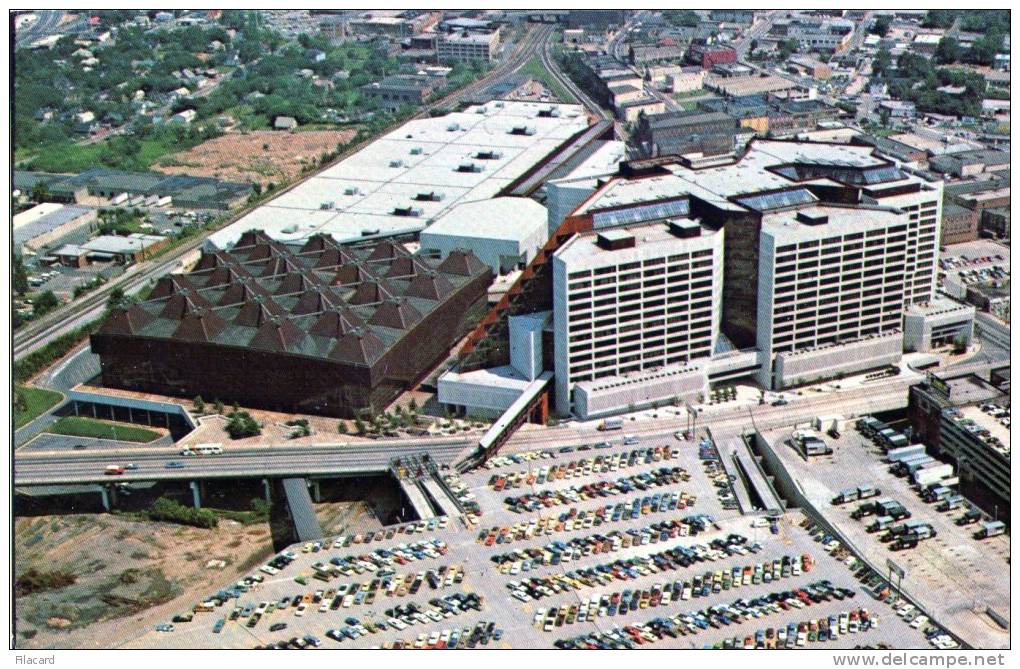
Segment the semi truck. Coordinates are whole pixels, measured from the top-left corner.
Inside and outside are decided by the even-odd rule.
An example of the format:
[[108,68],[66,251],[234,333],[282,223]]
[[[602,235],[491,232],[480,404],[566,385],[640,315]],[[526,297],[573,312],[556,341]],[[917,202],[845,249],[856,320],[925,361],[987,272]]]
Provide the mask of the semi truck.
[[1004,534],[1005,530],[1005,524],[1001,521],[989,521],[983,523],[981,528],[974,536],[978,539],[985,539]]
[[886,455],[887,460],[891,463],[899,462],[907,458],[925,453],[925,444],[915,444],[898,448],[890,449]]
[[854,501],[862,500],[877,496],[882,492],[871,485],[862,485],[855,488],[850,488],[842,490],[838,495],[833,498],[832,504],[838,505]]
[[857,430],[863,435],[870,438],[882,430],[888,427],[886,424],[872,416],[862,416],[856,423]]
[[601,431],[617,430],[622,429],[624,424],[622,418],[616,417],[618,418],[610,418],[604,419],[597,429]]
[[951,495],[939,504],[935,509],[941,512],[954,510],[963,506],[966,501],[964,497],[960,495]]
[[912,472],[913,480],[916,485],[925,486],[933,484],[953,475],[953,466],[948,463],[943,463],[935,461],[935,462],[919,468]]
[[872,521],[866,528],[867,533],[873,533],[890,528],[895,521],[891,516],[881,516]]

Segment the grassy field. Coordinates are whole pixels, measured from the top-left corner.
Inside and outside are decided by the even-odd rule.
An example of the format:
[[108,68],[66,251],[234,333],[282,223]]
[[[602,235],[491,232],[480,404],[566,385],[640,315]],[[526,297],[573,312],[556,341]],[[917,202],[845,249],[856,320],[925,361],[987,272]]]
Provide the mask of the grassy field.
[[63,435],[107,439],[112,439],[144,443],[160,437],[157,432],[130,424],[108,422],[85,417],[67,416],[60,419],[48,428],[47,432]]
[[541,81],[550,91],[552,95],[565,102],[572,100],[571,96],[566,90],[542,65],[538,56],[533,56],[519,71],[519,73],[530,76],[537,80]]
[[[87,144],[68,141],[40,147],[31,158],[31,169],[39,171],[66,173],[77,173],[103,166],[131,171],[142,171],[165,156],[187,148],[167,138],[149,137],[139,140],[137,154],[127,155],[122,151],[124,136],[116,136]],[[19,158],[28,158],[29,154],[25,153]]]
[[24,411],[15,407],[15,429],[19,428],[33,420],[57,404],[63,399],[63,395],[54,391],[22,385],[18,385],[15,393],[25,401]]

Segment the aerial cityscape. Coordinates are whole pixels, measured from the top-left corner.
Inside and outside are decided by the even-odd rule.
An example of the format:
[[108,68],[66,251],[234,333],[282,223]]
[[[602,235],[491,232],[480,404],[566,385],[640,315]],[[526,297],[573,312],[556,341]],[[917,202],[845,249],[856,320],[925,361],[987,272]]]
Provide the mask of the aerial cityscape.
[[541,649],[812,650],[852,656],[867,651],[1006,651],[1010,645],[1010,11],[1006,9],[607,9],[11,10],[11,647],[22,663],[44,663],[48,651],[95,649]]

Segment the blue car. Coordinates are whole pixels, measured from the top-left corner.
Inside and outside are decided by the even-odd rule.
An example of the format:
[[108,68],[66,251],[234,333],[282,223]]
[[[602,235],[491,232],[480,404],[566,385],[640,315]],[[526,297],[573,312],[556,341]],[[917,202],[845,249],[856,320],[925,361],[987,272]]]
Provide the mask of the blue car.
[[184,463],[176,461],[166,462],[165,468],[170,469],[181,469],[185,467]]

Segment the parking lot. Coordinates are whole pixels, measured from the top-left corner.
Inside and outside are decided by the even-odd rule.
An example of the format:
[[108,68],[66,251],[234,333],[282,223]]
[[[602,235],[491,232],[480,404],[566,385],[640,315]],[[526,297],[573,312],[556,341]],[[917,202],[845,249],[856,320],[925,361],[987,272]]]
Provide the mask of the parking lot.
[[[613,634],[627,636],[629,644],[668,648],[698,648],[751,643],[765,648],[794,623],[792,647],[849,648],[882,644],[900,648],[930,648],[922,630],[912,628],[864,590],[851,571],[846,553],[830,554],[801,525],[799,511],[778,518],[774,534],[767,521],[722,508],[712,481],[700,463],[698,442],[663,438],[625,446],[617,436],[608,447],[524,455],[461,476],[481,512],[481,517],[441,519],[389,528],[366,545],[361,535],[325,540],[322,546],[297,545],[266,569],[255,568],[243,593],[226,583],[218,604],[214,592],[188,622],[174,622],[172,631],[151,631],[130,645],[137,647],[207,647],[250,648],[282,643],[338,648],[421,646],[442,647],[551,648],[561,640],[591,637],[591,645],[607,645]],[[587,490],[586,496],[531,510],[512,511],[505,498],[568,490]],[[655,618],[691,619],[686,633],[657,637],[651,630],[663,626]],[[652,449],[624,468],[611,471],[614,455]],[[496,491],[491,481],[515,473],[523,476],[519,486]],[[633,488],[599,492],[597,484],[628,477]],[[654,485],[643,477],[663,468],[684,472]],[[554,465],[563,465],[564,477],[546,480]],[[831,615],[837,639],[818,632],[828,628]],[[609,470],[604,472],[591,459],[601,456]],[[838,634],[841,613],[847,614],[844,634]],[[863,615],[879,622],[865,631]],[[798,646],[799,624],[804,623],[804,643]],[[850,613],[858,631],[850,634]],[[628,606],[619,605],[627,591]]]
[[[823,438],[834,451],[831,455],[814,458],[807,462],[787,442],[791,430],[778,430],[762,435],[772,444],[788,469],[817,509],[875,564],[885,567],[888,558],[906,570],[903,588],[947,625],[975,647],[996,648],[1008,644],[1008,632],[998,627],[983,611],[983,607],[990,607],[1009,617],[1009,537],[1004,535],[981,541],[973,537],[977,525],[957,526],[954,521],[965,513],[966,507],[938,512],[936,504],[926,504],[911,486],[910,478],[900,478],[892,474],[881,450],[855,429],[849,429],[839,439]],[[869,484],[880,490],[880,497],[889,497],[903,505],[911,513],[910,520],[931,524],[937,536],[923,540],[913,549],[892,551],[889,543],[880,541],[881,532],[867,533],[867,527],[876,516],[855,520],[850,516],[860,504],[832,505],[832,499],[843,489]]]

